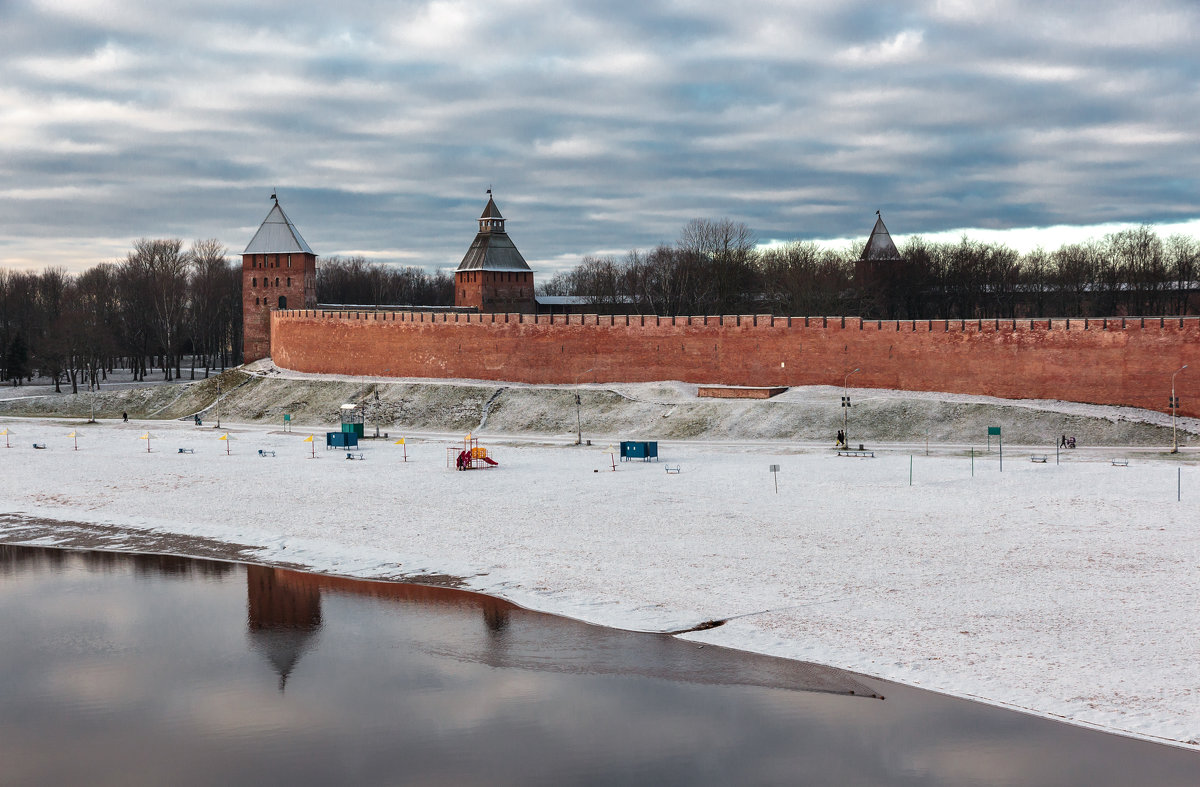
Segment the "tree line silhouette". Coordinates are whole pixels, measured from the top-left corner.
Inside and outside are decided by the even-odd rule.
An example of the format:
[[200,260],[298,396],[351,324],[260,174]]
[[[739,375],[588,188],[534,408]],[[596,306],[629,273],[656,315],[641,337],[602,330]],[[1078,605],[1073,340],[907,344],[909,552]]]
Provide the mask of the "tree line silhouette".
[[914,236],[899,249],[899,258],[874,264],[860,260],[864,243],[831,249],[806,240],[761,248],[747,225],[724,219],[690,221],[675,244],[631,251],[623,256],[586,256],[577,268],[557,274],[540,287],[542,294],[581,296],[590,311],[678,315],[769,313],[777,315],[848,315],[885,319],[952,319],[1195,314],[1200,307],[1200,245],[1191,236],[1173,235],[1163,240],[1151,227],[1142,226],[1050,251],[1039,249],[1023,254],[1005,245],[976,241],[966,237],[955,243],[936,243]]
[[[199,240],[187,247],[178,239],[138,240],[123,261],[99,264],[76,275],[60,267],[49,267],[37,273],[0,269],[0,380],[18,385],[36,375],[51,378],[58,392],[67,384],[72,392],[105,382],[115,369],[129,370],[135,382],[159,372],[164,380],[204,375],[242,362],[242,265],[230,261],[227,249],[217,240]],[[445,305],[453,302],[453,279],[444,273],[429,274],[418,268],[400,268],[353,258],[329,257],[318,266],[318,298],[332,303]]]
[[38,272],[0,271],[0,346],[3,350],[0,378],[17,385],[36,374],[52,378],[57,391],[67,382],[73,390],[103,382],[114,369],[130,369],[134,380],[143,380],[156,369],[168,380],[181,376],[184,356],[190,359],[192,378],[199,363],[205,372],[237,363],[241,336],[241,271],[229,265],[225,248],[216,240],[197,241],[185,250],[182,240],[138,240],[123,261],[100,264],[74,276],[61,267],[50,267]]

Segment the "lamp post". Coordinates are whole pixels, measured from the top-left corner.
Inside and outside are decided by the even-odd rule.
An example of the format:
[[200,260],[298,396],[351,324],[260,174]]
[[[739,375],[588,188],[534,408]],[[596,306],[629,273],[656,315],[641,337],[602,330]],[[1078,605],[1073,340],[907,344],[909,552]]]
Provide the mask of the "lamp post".
[[850,406],[850,400],[848,394],[848,378],[861,370],[856,368],[845,375],[844,381],[842,401],[843,415],[843,436],[844,446],[849,447],[849,443],[847,431],[848,423],[848,413]]
[[[575,395],[575,400],[577,416],[577,440],[575,445],[582,445],[581,428],[581,418],[580,413],[581,397],[578,391]],[[575,385],[578,385],[580,377],[594,370],[594,366],[577,375],[575,379]]]
[[1172,374],[1171,383],[1171,393],[1170,402],[1172,410],[1172,430],[1173,444],[1172,453],[1178,453],[1178,446],[1176,426],[1177,412],[1179,403],[1175,391],[1175,378],[1177,374],[1188,368],[1186,364]]
[[[376,403],[376,418],[375,437],[380,438],[379,419],[380,421],[379,414],[381,411],[379,392],[379,383],[376,383],[374,391],[374,399]],[[383,376],[387,376],[392,369],[388,368],[383,370]],[[364,431],[365,429],[365,416],[366,412],[364,403]]]
[[220,429],[221,427],[221,383],[218,377],[217,384],[217,397],[216,402],[217,422],[215,428]]

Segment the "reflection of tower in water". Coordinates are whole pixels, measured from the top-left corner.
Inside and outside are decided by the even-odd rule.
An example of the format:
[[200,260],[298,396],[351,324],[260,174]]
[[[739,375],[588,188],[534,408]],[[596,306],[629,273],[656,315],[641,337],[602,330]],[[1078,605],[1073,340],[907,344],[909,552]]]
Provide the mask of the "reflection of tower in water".
[[510,606],[503,603],[495,603],[490,599],[485,599],[481,605],[484,621],[489,634],[496,636],[502,634],[509,624],[510,620]]
[[321,592],[318,583],[303,580],[304,576],[288,570],[250,565],[247,569],[248,616],[247,620],[250,640],[254,648],[265,655],[279,675],[279,690],[283,692],[288,677],[321,626]]

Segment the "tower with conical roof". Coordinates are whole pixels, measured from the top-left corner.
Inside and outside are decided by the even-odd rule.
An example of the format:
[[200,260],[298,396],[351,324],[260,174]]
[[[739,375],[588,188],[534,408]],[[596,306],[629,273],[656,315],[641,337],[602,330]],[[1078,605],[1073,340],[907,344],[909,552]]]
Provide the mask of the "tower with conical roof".
[[316,307],[316,257],[280,205],[276,195],[272,194],[273,206],[243,253],[243,358],[246,363],[270,356],[270,312],[275,309],[303,309]]
[[889,302],[887,298],[888,291],[893,290],[903,275],[904,262],[883,221],[880,212],[876,210],[877,220],[860,256],[855,265],[855,282],[858,290],[863,296],[863,317],[880,317],[885,304]]
[[496,206],[489,188],[487,204],[479,219],[479,231],[455,273],[455,306],[472,308],[483,312],[535,312],[533,272],[505,231],[505,220]]

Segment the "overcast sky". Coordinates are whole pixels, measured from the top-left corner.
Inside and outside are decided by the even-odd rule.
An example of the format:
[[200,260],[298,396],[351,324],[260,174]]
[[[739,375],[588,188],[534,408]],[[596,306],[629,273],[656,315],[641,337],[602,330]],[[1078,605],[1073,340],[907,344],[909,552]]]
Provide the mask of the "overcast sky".
[[1200,110],[1200,5],[1194,0],[1055,2],[932,0],[925,2],[700,2],[531,0],[479,2],[167,2],[163,0],[0,0],[0,266],[27,268],[59,263],[75,270],[120,257],[141,237],[217,238],[239,255],[268,211],[272,189],[317,255],[362,254],[385,261],[452,269],[468,248],[491,185],[513,239],[536,270],[549,274],[589,253],[614,253],[676,240],[683,223],[695,217],[729,217],[747,223],[761,240],[866,237],[878,209],[895,235],[1065,226],[1053,233],[997,235],[1019,246],[1131,223],[1176,223],[1197,220]]

